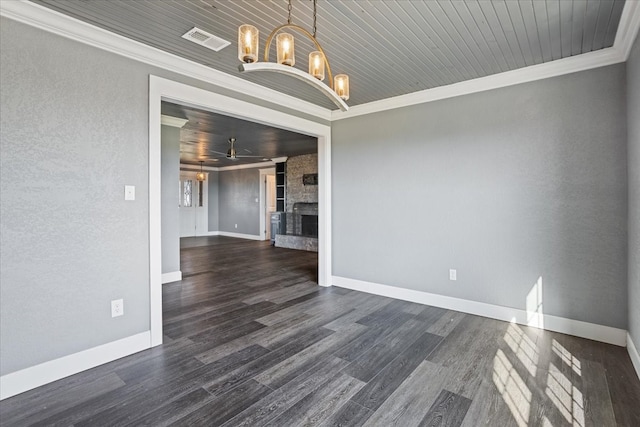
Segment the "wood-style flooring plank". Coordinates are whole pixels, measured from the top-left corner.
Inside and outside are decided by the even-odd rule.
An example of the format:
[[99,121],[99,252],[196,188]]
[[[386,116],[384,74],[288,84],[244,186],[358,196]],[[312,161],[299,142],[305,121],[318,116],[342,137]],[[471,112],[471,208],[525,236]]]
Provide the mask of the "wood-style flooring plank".
[[265,398],[250,406],[244,411],[225,424],[225,427],[245,427],[261,425],[266,425],[286,411],[300,400],[324,385],[334,376],[344,368],[348,363],[343,360],[331,356],[325,360],[319,362],[307,371],[274,392]]
[[366,327],[354,323],[350,328],[345,328],[341,329],[270,368],[254,377],[256,380],[273,388],[279,388],[296,377],[309,369],[319,361],[330,355],[337,349],[343,346],[361,334]]
[[462,423],[466,415],[468,409],[471,403],[471,400],[459,395],[443,389],[440,394],[436,399],[419,425],[419,427],[429,427],[433,426],[452,427],[459,427]]
[[350,400],[327,418],[321,425],[321,427],[331,427],[335,426],[348,427],[359,427],[363,425],[371,415],[372,411]]
[[322,328],[317,328],[299,337],[253,361],[227,374],[218,377],[204,386],[206,390],[215,395],[219,395],[224,393],[234,387],[239,383],[258,374],[288,358],[292,354],[294,354],[330,335],[335,332]]
[[291,425],[292,426],[311,426],[320,424],[343,405],[356,393],[364,386],[364,383],[343,373],[338,373],[334,378],[329,381],[312,393],[306,396],[273,421],[271,424],[277,426]]
[[[216,398],[208,402],[189,414],[174,421],[171,425],[180,426],[219,426],[223,424],[228,420],[244,410],[247,405],[251,405],[273,392],[269,387],[262,385],[251,379],[249,379],[231,390],[231,391]],[[162,418],[156,420],[162,422]],[[146,425],[156,425],[152,423]]]
[[421,422],[425,415],[425,409],[431,406],[444,386],[444,381],[447,375],[447,368],[432,363],[424,359],[418,366],[396,389],[373,414],[364,425],[369,427],[382,426],[392,426],[401,427],[414,426]]
[[416,426],[422,424],[474,427],[481,426],[640,426],[640,383],[625,349],[571,336],[341,288],[317,286],[317,254],[272,247],[267,243],[217,236],[182,239],[181,264],[183,281],[162,285],[164,344],[0,401],[0,424],[10,426],[50,425],[105,426],[177,425],[276,426],[320,425],[325,426]]
[[[374,410],[381,406],[384,402],[413,371],[442,341],[442,337],[425,332],[414,342],[387,365],[380,369],[378,373],[371,379],[353,399],[357,403],[369,409]],[[344,372],[349,372],[347,368]]]

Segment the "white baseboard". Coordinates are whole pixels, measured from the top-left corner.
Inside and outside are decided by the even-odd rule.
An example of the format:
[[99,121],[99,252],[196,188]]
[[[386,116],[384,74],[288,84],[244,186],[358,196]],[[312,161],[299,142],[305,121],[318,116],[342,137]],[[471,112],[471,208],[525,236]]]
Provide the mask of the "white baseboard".
[[182,280],[182,275],[181,271],[175,271],[173,272],[167,273],[163,273],[162,276],[162,284],[174,282]]
[[627,350],[631,359],[632,363],[640,380],[640,355],[638,352],[637,348],[631,338],[630,334],[627,334]]
[[238,238],[253,240],[265,240],[259,235],[253,235],[228,232],[220,231],[219,230],[218,235],[222,236]]
[[0,377],[0,400],[4,399],[69,376],[132,354],[150,348],[150,330],[132,336],[108,343],[24,369]]
[[258,241],[266,240],[261,236],[257,235],[253,235],[238,233],[229,232],[221,231],[210,231],[205,235],[210,236],[224,236],[229,237],[246,239],[253,240],[260,240]]
[[624,347],[627,343],[627,334],[626,330],[570,319],[544,314],[536,314],[532,316],[524,310],[479,302],[402,288],[341,277],[333,275],[332,284],[336,286],[383,296],[462,312],[539,328],[581,337]]

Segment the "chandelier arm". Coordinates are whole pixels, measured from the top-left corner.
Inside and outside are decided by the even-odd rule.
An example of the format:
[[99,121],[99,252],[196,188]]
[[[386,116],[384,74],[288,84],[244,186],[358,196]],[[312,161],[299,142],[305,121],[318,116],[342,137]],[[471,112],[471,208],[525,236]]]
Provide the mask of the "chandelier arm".
[[253,63],[242,63],[239,67],[239,71],[244,72],[266,71],[284,74],[294,77],[318,89],[328,97],[337,106],[343,111],[347,111],[349,108],[342,98],[332,89],[321,81],[308,73],[297,68],[276,63],[270,62],[255,62]]
[[318,50],[322,53],[327,71],[328,76],[329,80],[329,86],[333,91],[333,77],[330,65],[327,56],[318,41],[313,36],[309,31],[302,27],[294,24],[284,24],[274,29],[269,35],[266,42],[264,54],[264,61],[269,63],[269,52],[272,40],[279,31],[283,29],[287,28],[295,30],[308,37],[315,45]]

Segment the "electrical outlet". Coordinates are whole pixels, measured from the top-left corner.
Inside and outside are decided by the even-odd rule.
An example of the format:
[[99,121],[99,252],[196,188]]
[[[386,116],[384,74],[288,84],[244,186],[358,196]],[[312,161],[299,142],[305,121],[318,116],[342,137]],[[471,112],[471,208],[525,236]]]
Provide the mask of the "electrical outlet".
[[124,314],[124,310],[123,299],[120,299],[116,300],[112,300],[111,303],[111,313],[112,317],[116,317],[121,316]]
[[238,225],[236,223],[235,226],[236,230],[238,227]]
[[457,270],[453,269],[450,269],[449,272],[449,280],[452,281],[456,281],[457,279]]

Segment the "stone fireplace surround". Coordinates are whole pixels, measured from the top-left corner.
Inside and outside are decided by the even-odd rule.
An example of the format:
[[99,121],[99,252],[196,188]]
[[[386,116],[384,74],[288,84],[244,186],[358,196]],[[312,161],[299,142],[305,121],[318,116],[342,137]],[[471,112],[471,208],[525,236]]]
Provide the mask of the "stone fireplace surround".
[[293,229],[293,235],[312,237],[318,238],[318,203],[298,202],[293,205],[292,219]]
[[298,202],[293,205],[293,212],[287,212],[287,222],[290,226],[292,232],[284,235],[275,235],[275,246],[286,248],[318,252],[318,203],[304,202]]

